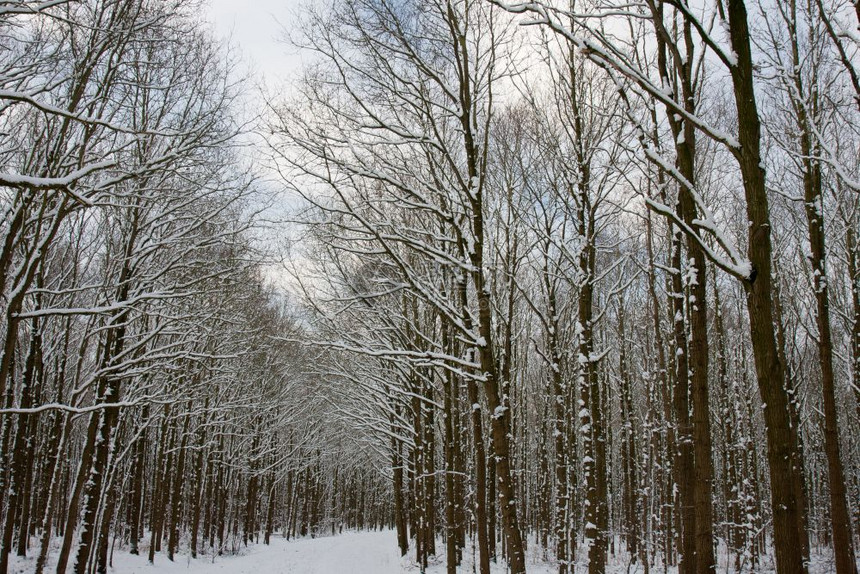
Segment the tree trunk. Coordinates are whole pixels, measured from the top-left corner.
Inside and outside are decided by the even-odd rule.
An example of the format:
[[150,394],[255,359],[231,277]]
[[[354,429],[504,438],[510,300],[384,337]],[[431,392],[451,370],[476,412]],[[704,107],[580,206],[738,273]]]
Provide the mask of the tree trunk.
[[402,456],[400,442],[392,438],[392,460],[393,476],[395,524],[397,533],[398,545],[400,549],[401,556],[405,556],[408,551],[408,536],[405,513],[403,495],[403,469],[405,462]]
[[475,513],[478,543],[479,559],[479,574],[489,574],[490,568],[486,502],[487,498],[486,487],[487,483],[486,460],[486,454],[484,445],[482,409],[478,400],[477,384],[473,382],[468,382],[468,399],[471,405],[474,447],[476,488],[475,493]]
[[771,262],[772,252],[769,207],[760,152],[760,122],[756,105],[747,14],[744,0],[728,0],[729,33],[732,47],[738,61],[731,69],[738,119],[738,139],[740,146],[736,153],[743,177],[749,225],[748,256],[752,266],[752,273],[745,282],[757,381],[764,411],[767,440],[768,461],[771,479],[771,500],[773,513],[774,543],[777,567],[779,574],[799,574],[804,572],[801,534],[798,529],[800,509],[790,482],[781,479],[791,475],[796,449],[792,443],[784,367],[780,361],[774,330]]
[[84,487],[93,456],[100,417],[100,413],[96,412],[91,415],[85,444],[73,489],[69,501],[63,533],[63,541],[57,561],[57,574],[66,574],[66,570],[77,523],[80,497]]
[[[172,486],[169,502],[170,511],[168,529],[168,544],[167,551],[168,559],[173,561],[178,546],[181,514],[182,506],[182,495],[185,476],[185,462],[187,449],[186,448],[189,424],[190,424],[190,415],[186,413],[182,430],[177,457],[176,469],[173,473]],[[189,413],[191,405],[189,403],[188,408]]]
[[[10,470],[7,489],[8,494],[5,519],[0,544],[0,571],[5,573],[8,569],[8,558],[12,545],[15,523],[19,505],[27,504],[24,488],[24,482],[27,466],[32,462],[31,449],[27,444],[31,439],[28,433],[29,420],[32,415],[22,414],[17,416],[18,422],[13,446]],[[38,321],[34,321],[25,362],[25,371],[21,379],[21,391],[20,408],[27,409],[32,406],[32,397],[36,383],[35,379],[38,354],[38,348],[41,344]],[[8,420],[5,424],[12,424]],[[22,524],[20,528],[27,527]]]
[[622,420],[622,438],[621,451],[623,495],[623,532],[628,553],[632,562],[637,559],[640,536],[640,518],[636,515],[639,505],[637,488],[638,484],[636,469],[637,465],[636,431],[634,423],[634,414],[630,376],[627,365],[625,315],[622,302],[618,308],[619,368],[619,374],[621,389],[620,403]]
[[[453,407],[454,399],[454,386],[457,384],[453,373],[448,371],[443,373],[444,399],[444,441],[445,471],[445,509],[446,529],[445,533],[446,551],[446,569],[449,574],[456,574],[456,569],[458,565],[456,509],[457,503],[454,478],[455,474],[455,436]],[[450,354],[453,350],[453,346],[450,340],[448,325],[442,324],[443,348]]]
[[134,457],[132,463],[132,476],[131,489],[128,496],[128,523],[130,542],[130,554],[139,555],[139,542],[142,535],[141,524],[141,513],[143,501],[143,478],[147,443],[146,439],[149,414],[149,405],[144,405],[141,417],[141,425],[139,429],[139,435],[134,446]]
[[[821,164],[812,158],[821,155],[821,151],[813,144],[814,138],[809,122],[809,112],[817,114],[817,86],[813,86],[809,104],[794,100],[798,123],[803,173],[804,201],[810,249],[809,260],[812,271],[812,286],[816,301],[815,317],[818,330],[818,346],[821,374],[824,421],[824,448],[826,456],[829,483],[831,527],[835,557],[836,574],[856,574],[857,570],[841,452],[836,397],[826,258]],[[792,32],[792,50],[795,69],[799,69],[798,39],[796,27]],[[795,85],[798,96],[806,95],[799,73],[794,73]],[[797,17],[793,9],[792,17]],[[808,112],[807,105],[812,106]]]

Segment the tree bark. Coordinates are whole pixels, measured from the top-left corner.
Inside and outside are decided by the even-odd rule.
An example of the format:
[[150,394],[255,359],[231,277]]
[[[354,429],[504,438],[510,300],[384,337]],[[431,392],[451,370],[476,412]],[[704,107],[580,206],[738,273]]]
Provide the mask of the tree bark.
[[810,249],[809,260],[812,272],[812,286],[816,301],[815,319],[818,330],[818,348],[821,372],[822,398],[824,417],[824,446],[827,462],[831,524],[837,574],[856,574],[857,570],[851,525],[848,509],[844,470],[841,453],[833,360],[833,351],[826,258],[821,163],[813,158],[821,155],[810,126],[810,115],[818,115],[818,85],[811,86],[808,102],[799,101],[797,97],[806,97],[807,93],[799,73],[800,61],[796,23],[796,0],[791,0],[792,16],[792,58],[796,72],[793,74],[796,94],[793,100],[799,131],[801,162],[803,177],[804,201]]
[[760,152],[761,127],[756,104],[747,13],[744,0],[728,0],[729,36],[737,61],[731,70],[738,120],[738,139],[740,146],[736,153],[743,177],[749,224],[748,255],[753,271],[743,284],[746,291],[757,381],[762,402],[766,427],[768,462],[771,479],[771,502],[773,514],[774,541],[777,569],[780,574],[799,574],[805,572],[802,554],[802,540],[798,527],[800,510],[790,481],[781,479],[792,475],[796,448],[792,443],[784,367],[780,360],[775,337],[772,304],[772,251],[769,207]]

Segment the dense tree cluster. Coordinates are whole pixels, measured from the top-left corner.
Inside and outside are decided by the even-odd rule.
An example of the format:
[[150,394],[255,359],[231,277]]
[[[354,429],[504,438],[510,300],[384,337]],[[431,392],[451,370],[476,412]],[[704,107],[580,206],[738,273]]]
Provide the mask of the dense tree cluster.
[[180,546],[192,554],[229,552],[278,528],[288,535],[316,534],[321,528],[379,526],[390,514],[384,494],[390,490],[366,462],[325,426],[328,409],[315,390],[316,380],[304,366],[315,357],[292,341],[302,331],[293,311],[265,284],[262,254],[252,240],[263,200],[238,158],[236,136],[244,130],[236,110],[242,87],[228,55],[199,20],[200,3],[182,0],[0,1],[0,210],[0,328],[4,334],[0,363],[0,572],[7,572],[11,557],[28,555],[34,571],[105,572],[116,544],[133,553],[164,551],[171,560]]
[[304,198],[302,247],[296,251],[295,276],[314,312],[313,333],[333,352],[328,372],[349,383],[334,390],[344,420],[377,436],[390,461],[399,544],[426,567],[442,535],[448,571],[454,573],[470,536],[477,546],[481,574],[502,555],[514,574],[526,572],[525,550],[530,536],[556,560],[561,574],[585,563],[591,574],[603,572],[611,558],[643,569],[677,565],[681,573],[775,568],[782,573],[807,572],[812,561],[841,574],[856,573],[860,456],[854,437],[860,427],[860,304],[857,257],[860,127],[860,4],[844,0],[668,0],[532,2],[344,0],[308,15],[296,43],[314,57],[295,98],[273,104],[269,143],[286,183]]

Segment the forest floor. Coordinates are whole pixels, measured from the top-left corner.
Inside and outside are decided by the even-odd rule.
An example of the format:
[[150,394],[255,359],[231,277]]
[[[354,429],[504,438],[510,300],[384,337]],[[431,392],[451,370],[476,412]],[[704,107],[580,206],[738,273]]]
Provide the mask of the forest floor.
[[[141,556],[134,556],[123,550],[116,549],[109,574],[415,574],[421,571],[415,562],[413,553],[401,558],[398,550],[394,531],[373,531],[369,532],[352,532],[312,539],[306,538],[288,541],[274,534],[270,545],[254,544],[234,555],[217,557],[207,556],[192,559],[186,554],[179,554],[174,562],[169,561],[164,554],[156,554],[155,564],[149,564],[144,547]],[[554,574],[558,567],[545,559],[536,544],[531,544],[527,561],[528,574]],[[10,555],[10,574],[29,574],[34,571],[35,557],[19,558]],[[832,571],[832,558],[829,553],[814,556],[810,573],[821,574]],[[426,569],[426,574],[445,574],[444,548],[440,539],[439,543],[440,556]],[[628,574],[641,573],[643,569],[612,561],[606,571],[613,574]],[[459,572],[468,573],[478,571],[470,548],[466,548]],[[492,564],[492,574],[505,574],[505,564]],[[54,560],[49,560],[46,572],[55,572]],[[719,571],[726,572],[723,555]],[[772,572],[772,565],[763,567],[762,572]],[[651,572],[664,573],[663,567],[656,567]],[[675,568],[669,568],[669,573],[675,572]]]
[[[139,557],[118,549],[113,556],[113,568],[109,569],[109,574],[398,574],[419,572],[412,553],[401,559],[397,546],[396,535],[392,530],[369,532],[350,532],[338,535],[311,539],[307,538],[288,541],[279,536],[273,536],[270,545],[258,544],[252,545],[233,556],[202,556],[195,560],[181,553],[173,563],[162,554],[156,555],[154,564],[149,564],[143,548]],[[35,557],[21,558],[10,556],[11,561],[9,573],[28,574],[34,571]],[[531,563],[528,570],[530,574],[547,574],[556,570],[548,564]],[[427,574],[445,574],[444,557],[439,557],[440,562],[433,564],[426,570]],[[471,553],[466,551],[460,572],[473,572]],[[492,572],[502,574],[507,570],[500,563]],[[45,571],[53,574],[55,567],[51,559]]]

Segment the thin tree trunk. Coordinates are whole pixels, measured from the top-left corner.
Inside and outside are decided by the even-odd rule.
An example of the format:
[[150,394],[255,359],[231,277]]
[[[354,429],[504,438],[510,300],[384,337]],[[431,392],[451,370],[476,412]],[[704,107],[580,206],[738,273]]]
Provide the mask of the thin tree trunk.
[[73,489],[69,501],[63,533],[63,540],[57,563],[56,574],[66,574],[66,569],[70,555],[72,544],[77,523],[80,497],[88,475],[95,448],[96,434],[99,427],[100,414],[96,411],[91,416],[84,448],[82,452],[81,459]]
[[[206,467],[206,476],[204,476],[204,469],[205,451],[204,447],[205,435],[205,424],[201,424],[198,430],[197,453],[195,458],[191,489],[192,503],[191,535],[190,546],[191,557],[196,558],[198,554],[200,524],[203,501],[204,485],[207,481],[208,474],[210,469]],[[208,396],[205,403],[204,411],[208,411],[209,401]],[[206,499],[207,509],[210,502]],[[267,544],[268,542],[268,534],[271,532],[267,532]],[[271,517],[269,523],[271,526]]]
[[142,412],[140,434],[134,446],[134,457],[132,463],[132,477],[131,490],[128,496],[128,523],[130,542],[130,554],[139,555],[139,542],[142,534],[141,529],[141,512],[143,500],[143,479],[147,442],[147,434],[146,429],[149,417],[149,405],[145,405]]
[[625,312],[620,304],[618,310],[619,358],[619,375],[621,387],[621,394],[620,401],[622,420],[622,443],[621,447],[622,465],[622,478],[624,498],[623,519],[624,533],[627,550],[633,561],[637,560],[640,537],[640,518],[636,514],[639,507],[638,492],[638,483],[636,470],[637,462],[636,436],[630,375],[627,362]]
[[[455,378],[453,372],[447,371],[443,373],[444,409],[443,417],[444,421],[445,490],[445,507],[446,529],[445,533],[446,549],[446,569],[449,574],[456,574],[456,568],[459,564],[458,556],[457,539],[456,509],[457,503],[454,478],[455,474],[455,435],[453,410]],[[448,325],[442,324],[443,347],[450,355],[453,351],[453,346],[450,340]]]
[[[856,574],[857,570],[841,452],[836,397],[826,258],[821,163],[813,158],[821,155],[820,150],[816,148],[810,126],[810,114],[818,114],[817,86],[813,86],[809,103],[794,101],[798,124],[803,172],[804,201],[810,249],[809,259],[812,270],[812,285],[816,300],[816,322],[818,330],[818,347],[821,372],[823,410],[824,414],[824,448],[827,461],[831,526],[835,558],[836,574]],[[796,20],[792,20],[792,56],[796,71],[800,68]],[[799,73],[794,73],[794,81],[798,96],[803,97],[806,93]],[[792,18],[796,19],[796,1],[791,0]]]
[[[169,560],[173,561],[178,546],[179,538],[180,522],[182,507],[182,497],[185,475],[185,463],[187,450],[186,448],[189,425],[191,416],[186,413],[182,430],[177,457],[176,469],[173,473],[172,488],[169,507],[170,507],[167,555]],[[190,403],[187,408],[190,412]]]
[[405,462],[402,458],[400,442],[392,438],[392,460],[394,487],[394,503],[395,521],[398,543],[402,557],[406,555],[408,551],[408,536],[405,513],[403,495],[403,469]]
[[476,487],[475,496],[475,512],[479,557],[479,574],[489,574],[490,568],[486,502],[487,498],[486,487],[487,483],[486,460],[486,454],[484,444],[482,418],[482,410],[478,401],[477,383],[468,382],[468,398],[471,405],[473,431]]
[[[8,558],[12,545],[15,523],[19,505],[28,504],[23,486],[27,466],[31,461],[31,451],[28,445],[31,438],[28,434],[29,418],[34,415],[21,414],[17,416],[18,422],[13,445],[11,464],[8,482],[8,494],[5,519],[0,544],[0,571],[5,573],[8,569]],[[32,406],[32,397],[36,383],[35,379],[39,346],[41,345],[38,320],[34,320],[25,365],[25,370],[21,379],[20,395],[20,408],[27,409]],[[22,524],[20,528],[27,527]]]

